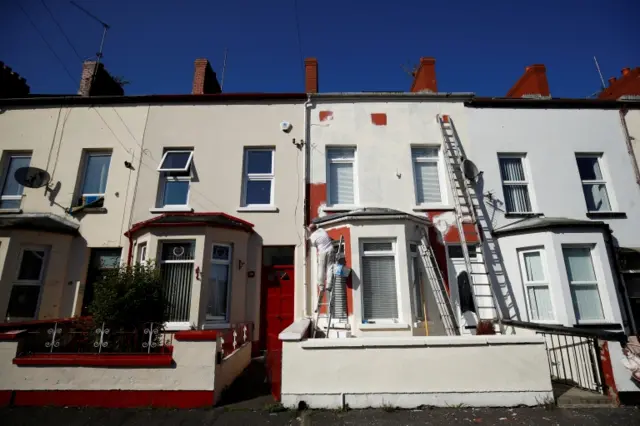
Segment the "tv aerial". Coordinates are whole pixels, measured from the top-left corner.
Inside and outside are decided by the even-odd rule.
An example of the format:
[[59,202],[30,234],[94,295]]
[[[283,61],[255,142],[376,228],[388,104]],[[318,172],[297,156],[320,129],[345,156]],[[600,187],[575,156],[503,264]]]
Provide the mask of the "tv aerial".
[[98,66],[100,63],[101,59],[103,56],[103,48],[106,36],[107,31],[111,28],[109,25],[87,10],[73,1],[70,1],[71,4],[80,10],[88,16],[99,23],[103,26],[103,32],[99,50],[100,51],[96,53]]

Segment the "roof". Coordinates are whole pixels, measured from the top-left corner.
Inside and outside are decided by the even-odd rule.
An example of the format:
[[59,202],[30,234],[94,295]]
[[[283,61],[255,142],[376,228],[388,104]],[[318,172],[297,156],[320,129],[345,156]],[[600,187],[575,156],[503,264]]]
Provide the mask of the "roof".
[[78,235],[79,224],[66,219],[60,216],[50,213],[17,213],[15,214],[6,214],[0,215],[0,229],[30,230],[35,231],[40,231],[72,235]]
[[546,109],[620,109],[624,108],[631,109],[640,109],[640,102],[631,100],[614,100],[592,99],[554,98],[547,99],[525,98],[480,97],[475,97],[463,103],[465,107],[480,108],[518,108],[533,109],[537,108]]
[[339,220],[346,220],[350,219],[357,220],[373,220],[396,219],[407,219],[419,221],[429,224],[431,223],[427,216],[420,216],[389,208],[377,208],[363,208],[341,213],[332,214],[314,219],[313,223],[320,225]]
[[56,96],[31,96],[20,98],[0,99],[0,107],[29,106],[88,105],[115,105],[138,104],[205,104],[228,103],[269,102],[302,101],[307,100],[307,93],[221,93],[217,94],[204,94],[200,95],[186,94],[172,94],[121,96],[91,96],[87,97],[74,95]]
[[527,232],[535,230],[543,230],[557,228],[583,228],[598,227],[602,228],[607,226],[604,222],[600,221],[583,220],[558,217],[532,217],[511,223],[493,230],[492,234],[498,236],[502,236]]
[[247,232],[253,232],[253,224],[236,217],[220,212],[182,213],[167,213],[151,219],[134,224],[124,235],[128,237],[145,228],[156,227],[174,227],[197,226],[207,226],[234,229],[241,230]]

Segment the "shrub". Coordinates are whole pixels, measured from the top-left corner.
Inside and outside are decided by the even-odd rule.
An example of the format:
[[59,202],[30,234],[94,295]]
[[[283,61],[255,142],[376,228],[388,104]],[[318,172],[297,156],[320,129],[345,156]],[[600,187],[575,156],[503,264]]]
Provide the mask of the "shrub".
[[482,320],[480,321],[479,321],[476,327],[476,335],[494,335],[496,334],[494,326],[492,321],[486,320]]
[[95,284],[94,299],[89,309],[92,315],[95,324],[107,323],[113,327],[134,327],[145,322],[163,323],[167,320],[168,302],[163,292],[161,275],[154,263],[130,265],[105,271],[101,281]]

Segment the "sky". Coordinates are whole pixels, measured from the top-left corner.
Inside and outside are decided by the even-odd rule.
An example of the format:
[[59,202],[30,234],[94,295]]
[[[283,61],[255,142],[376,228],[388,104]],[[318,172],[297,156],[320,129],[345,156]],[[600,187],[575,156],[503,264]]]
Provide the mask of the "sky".
[[[552,97],[588,97],[599,89],[601,83],[592,58],[597,57],[605,79],[619,75],[622,68],[640,66],[640,0],[540,0],[536,1],[472,0],[314,0],[75,0],[83,7],[111,26],[105,40],[103,61],[110,73],[131,82],[124,88],[128,95],[191,93],[194,59],[207,57],[221,80],[225,48],[227,53],[223,92],[304,92],[304,57],[317,57],[319,64],[320,92],[409,91],[412,79],[406,70],[418,64],[420,56],[435,57],[439,92],[473,92],[480,96],[503,96],[522,74],[526,65],[545,63]],[[32,93],[51,94],[77,93],[82,60],[96,57],[102,34],[102,25],[80,11],[67,0],[0,0],[0,59],[28,80]]]

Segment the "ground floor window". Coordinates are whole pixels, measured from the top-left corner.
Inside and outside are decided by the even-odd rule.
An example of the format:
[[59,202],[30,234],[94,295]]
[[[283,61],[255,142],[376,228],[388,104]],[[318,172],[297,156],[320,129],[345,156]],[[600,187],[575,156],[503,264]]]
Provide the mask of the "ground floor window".
[[368,241],[362,243],[361,249],[362,265],[362,280],[363,322],[374,322],[378,320],[398,320],[398,307],[395,252],[395,241]]
[[228,321],[228,310],[230,299],[231,271],[232,259],[232,246],[227,244],[213,243],[212,253],[208,286],[208,302],[206,314],[206,321],[221,322]]
[[191,300],[192,283],[194,270],[194,263],[195,241],[183,241],[179,242],[171,241],[164,241],[160,243],[160,266],[161,274],[164,286],[165,295],[168,299],[169,309],[168,322],[187,322],[189,319],[189,311]]
[[548,276],[545,265],[546,265],[545,253],[543,249],[528,249],[519,251],[519,258],[521,271],[525,292],[525,296],[529,317],[531,321],[551,321],[555,319],[555,316],[550,292]]
[[564,259],[571,290],[572,299],[577,321],[601,320],[605,318],[604,317],[592,256],[592,246],[563,246],[563,251]]
[[24,320],[35,319],[37,316],[42,290],[42,285],[45,274],[47,259],[50,247],[46,246],[30,246],[21,248],[19,260],[19,266],[11,290],[8,308],[5,316],[7,321]]

